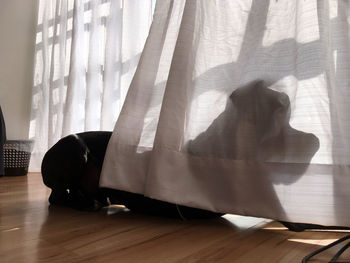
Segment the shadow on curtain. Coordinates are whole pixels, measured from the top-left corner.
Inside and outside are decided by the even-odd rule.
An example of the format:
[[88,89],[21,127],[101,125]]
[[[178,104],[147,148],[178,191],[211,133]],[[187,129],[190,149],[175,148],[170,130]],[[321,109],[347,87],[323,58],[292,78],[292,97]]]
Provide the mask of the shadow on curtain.
[[349,46],[347,13],[350,3],[343,1],[242,1],[183,1],[157,2],[154,21],[139,65],[109,145],[101,179],[102,186],[138,193],[160,200],[219,212],[258,216],[294,222],[315,223],[327,225],[350,225],[348,204],[350,200],[349,185],[349,138],[346,134],[350,126],[348,85],[349,81],[348,63]]

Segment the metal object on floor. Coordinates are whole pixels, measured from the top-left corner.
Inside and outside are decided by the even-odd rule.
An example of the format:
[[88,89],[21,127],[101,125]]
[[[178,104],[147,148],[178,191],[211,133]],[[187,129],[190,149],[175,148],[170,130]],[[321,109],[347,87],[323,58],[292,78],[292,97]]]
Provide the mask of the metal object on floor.
[[[348,236],[343,237],[328,245],[324,246],[319,249],[316,250],[305,257],[304,258],[301,263],[306,263],[310,261],[308,260],[315,256],[326,250],[327,250],[345,241],[346,240],[350,239],[350,235],[346,235]],[[349,261],[345,262],[346,261],[337,261],[342,254],[343,254],[346,249],[350,247],[350,242],[347,243],[347,244],[343,246],[329,262],[330,263],[350,263]]]

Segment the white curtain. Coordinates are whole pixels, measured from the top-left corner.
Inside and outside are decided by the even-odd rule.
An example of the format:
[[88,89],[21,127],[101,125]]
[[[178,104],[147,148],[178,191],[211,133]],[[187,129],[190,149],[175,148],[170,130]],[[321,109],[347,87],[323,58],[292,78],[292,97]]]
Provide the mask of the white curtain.
[[41,0],[39,7],[35,60],[35,71],[30,129],[30,138],[36,140],[30,166],[30,171],[39,171],[42,158],[47,149],[64,136],[73,133],[91,130],[112,130],[116,121],[141,54],[148,33],[152,18],[154,0]]
[[157,199],[218,212],[257,216],[295,222],[350,226],[350,58],[350,1],[344,0],[234,0],[166,0],[157,2],[153,23],[138,67],[108,148],[101,179],[99,185],[142,194]]

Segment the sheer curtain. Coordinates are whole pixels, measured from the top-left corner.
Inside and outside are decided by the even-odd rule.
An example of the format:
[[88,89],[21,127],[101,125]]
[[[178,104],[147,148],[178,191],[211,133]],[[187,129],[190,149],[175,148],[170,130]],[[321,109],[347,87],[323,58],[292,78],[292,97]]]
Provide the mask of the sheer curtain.
[[349,1],[327,0],[294,1],[286,0],[217,0],[169,0],[157,2],[154,18],[148,39],[121,113],[115,127],[104,164],[100,185],[142,194],[157,199],[213,211],[272,218],[286,221],[350,226],[350,114],[350,64]]
[[154,0],[40,0],[36,44],[34,85],[32,99],[32,107],[30,129],[30,138],[36,140],[30,166],[30,171],[39,171],[42,157],[46,150],[62,137],[68,134],[90,130],[112,130],[119,113],[140,57],[148,33],[152,18]]

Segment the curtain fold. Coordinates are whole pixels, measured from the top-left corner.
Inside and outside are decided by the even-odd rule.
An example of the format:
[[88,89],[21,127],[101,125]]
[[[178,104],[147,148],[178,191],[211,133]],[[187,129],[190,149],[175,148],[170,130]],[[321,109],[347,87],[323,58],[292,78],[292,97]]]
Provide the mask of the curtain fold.
[[36,140],[31,160],[30,171],[40,171],[41,160],[47,149],[63,136],[73,133],[91,130],[112,130],[117,119],[139,59],[148,33],[152,18],[154,0],[60,0],[41,0],[39,6],[35,59],[34,85],[32,97],[32,106],[29,138]]
[[157,1],[154,19],[142,55],[108,148],[100,182],[101,186],[138,193],[160,200],[220,212],[272,218],[285,221],[350,226],[350,165],[349,145],[350,65],[349,2],[329,0],[296,1],[244,0],[231,1],[193,0]]

